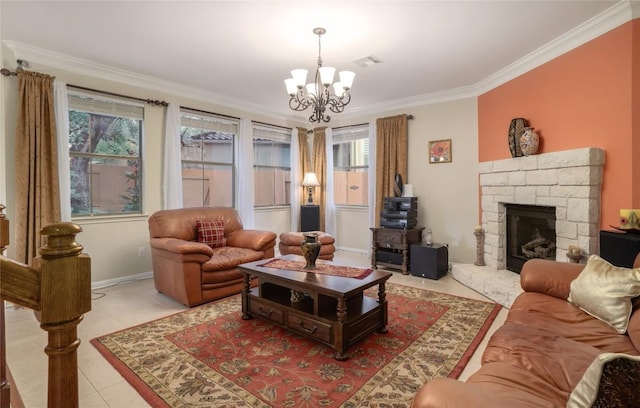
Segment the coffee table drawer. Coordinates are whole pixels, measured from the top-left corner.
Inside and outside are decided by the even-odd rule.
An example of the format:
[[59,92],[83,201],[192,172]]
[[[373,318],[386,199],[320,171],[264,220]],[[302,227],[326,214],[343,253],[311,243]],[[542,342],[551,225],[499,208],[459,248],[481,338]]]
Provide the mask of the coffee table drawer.
[[249,305],[249,313],[260,316],[265,319],[272,321],[279,324],[284,325],[284,314],[282,310],[274,307],[267,303],[257,298],[251,298]]
[[305,334],[323,342],[330,343],[332,340],[331,332],[332,326],[328,324],[314,320],[304,316],[295,313],[289,312],[287,318],[286,326],[294,331]]

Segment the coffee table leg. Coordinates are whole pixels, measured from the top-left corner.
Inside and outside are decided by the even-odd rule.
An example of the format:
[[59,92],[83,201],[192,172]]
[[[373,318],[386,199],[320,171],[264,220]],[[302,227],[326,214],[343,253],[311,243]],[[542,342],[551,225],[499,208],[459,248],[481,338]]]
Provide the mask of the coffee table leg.
[[387,327],[388,323],[388,310],[386,296],[386,285],[384,281],[379,284],[378,295],[378,302],[381,306],[383,315],[382,322],[382,327],[377,332],[383,333],[387,333],[388,329]]
[[347,315],[346,298],[338,298],[337,307],[338,332],[337,335],[337,352],[334,358],[339,361],[344,361],[348,359],[348,355],[346,352],[346,348],[344,338],[344,334],[343,330],[347,320]]
[[252,317],[249,312],[249,300],[250,280],[250,276],[248,273],[244,273],[243,276],[242,304],[242,313],[243,311],[242,318],[243,320],[247,320],[252,319]]

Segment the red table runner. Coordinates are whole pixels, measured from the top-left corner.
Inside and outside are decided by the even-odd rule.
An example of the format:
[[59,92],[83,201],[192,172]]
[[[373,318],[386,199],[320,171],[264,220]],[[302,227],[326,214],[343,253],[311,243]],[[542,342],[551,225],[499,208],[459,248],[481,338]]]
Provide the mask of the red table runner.
[[263,264],[257,265],[259,266],[273,268],[315,273],[337,276],[354,278],[359,279],[363,279],[370,275],[373,271],[372,269],[366,269],[362,268],[318,263],[316,265],[317,269],[305,269],[306,262],[302,261],[294,261],[275,258]]

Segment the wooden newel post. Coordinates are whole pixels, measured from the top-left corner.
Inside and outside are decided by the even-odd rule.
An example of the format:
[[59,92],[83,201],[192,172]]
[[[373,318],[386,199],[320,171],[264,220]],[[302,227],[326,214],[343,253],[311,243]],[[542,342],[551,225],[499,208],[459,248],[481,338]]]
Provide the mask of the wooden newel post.
[[91,311],[91,290],[90,259],[88,255],[82,253],[83,247],[75,241],[75,235],[83,230],[74,223],[59,223],[46,226],[40,230],[41,235],[48,237],[46,245],[40,249],[40,256],[34,259],[34,266],[41,274],[40,312],[35,312],[42,329],[48,332],[48,344],[45,348],[45,353],[49,356],[48,381],[48,407],[66,407],[75,408],[79,407],[77,349],[80,343],[77,333],[77,327],[83,318],[83,314]]

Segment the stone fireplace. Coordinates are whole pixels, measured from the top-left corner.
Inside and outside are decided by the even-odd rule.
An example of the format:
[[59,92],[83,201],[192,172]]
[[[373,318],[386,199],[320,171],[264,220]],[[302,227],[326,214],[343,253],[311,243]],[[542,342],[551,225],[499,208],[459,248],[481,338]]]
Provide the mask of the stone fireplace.
[[569,261],[566,256],[569,246],[578,246],[586,255],[598,252],[600,221],[601,190],[605,152],[599,148],[582,148],[578,149],[479,163],[479,178],[481,193],[481,215],[484,234],[484,255],[486,266],[479,267],[474,265],[454,264],[452,268],[453,277],[462,283],[508,307],[520,290],[518,275],[507,270],[507,225],[506,206],[512,204],[549,207],[555,207],[555,260],[563,262]]

